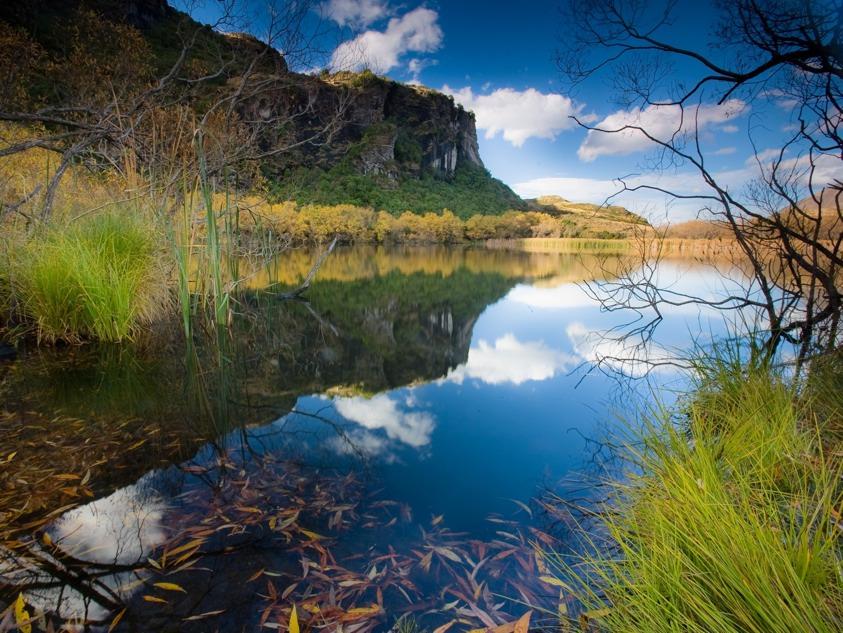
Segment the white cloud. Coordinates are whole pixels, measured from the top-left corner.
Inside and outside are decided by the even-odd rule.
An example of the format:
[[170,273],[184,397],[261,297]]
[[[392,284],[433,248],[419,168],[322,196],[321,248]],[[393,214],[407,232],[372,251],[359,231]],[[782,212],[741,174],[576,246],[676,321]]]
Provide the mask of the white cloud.
[[408,53],[429,53],[438,50],[443,40],[443,34],[438,22],[438,13],[430,9],[420,7],[400,17],[390,19],[385,31],[371,30],[365,31],[350,41],[342,43],[332,54],[331,66],[335,69],[358,70],[364,68],[369,68],[376,72],[386,72],[400,65],[402,57]]
[[[446,85],[441,89],[444,93],[452,95],[456,101],[475,113],[478,128],[485,131],[485,138],[490,139],[499,134],[514,146],[521,147],[525,141],[531,138],[555,139],[560,132],[576,128],[577,124],[570,116],[580,115],[584,106],[563,95],[552,93],[543,93],[533,88],[522,91],[506,88],[498,89],[488,94],[475,94],[470,87],[454,89]],[[587,115],[581,118],[591,119]]]
[[669,141],[675,136],[679,136],[732,120],[748,111],[748,107],[742,100],[732,99],[720,105],[704,104],[692,108],[675,105],[650,105],[643,109],[620,110],[608,116],[594,126],[599,129],[589,130],[578,151],[579,158],[588,163],[603,155],[624,155],[654,149],[659,147],[641,131],[645,130],[648,135],[661,141]]
[[387,16],[388,8],[384,0],[329,0],[320,4],[323,15],[334,21],[341,26],[349,26],[353,28],[364,28]]
[[738,132],[740,128],[736,125],[732,124],[727,124],[729,125],[724,125],[719,128],[722,131],[726,133],[734,133]]
[[710,154],[718,156],[731,155],[737,152],[737,148],[733,146],[725,146],[714,151]]
[[568,355],[547,346],[541,341],[522,342],[517,340],[511,333],[498,338],[492,345],[481,339],[476,347],[472,347],[469,351],[467,362],[451,371],[443,381],[461,383],[466,379],[476,379],[491,385],[506,383],[518,385],[528,381],[542,381],[553,377],[556,373],[572,364],[573,359]]
[[337,398],[333,401],[336,411],[346,419],[356,423],[370,430],[383,430],[389,438],[419,449],[429,444],[435,425],[435,420],[431,414],[424,412],[400,410],[398,403],[386,394],[380,394],[371,398],[357,397]]

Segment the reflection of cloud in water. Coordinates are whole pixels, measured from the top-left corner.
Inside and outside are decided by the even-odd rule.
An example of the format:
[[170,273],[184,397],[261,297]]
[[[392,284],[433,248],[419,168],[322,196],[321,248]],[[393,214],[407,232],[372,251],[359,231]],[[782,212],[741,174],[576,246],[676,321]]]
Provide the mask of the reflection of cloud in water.
[[165,508],[165,503],[158,494],[144,482],[156,473],[150,473],[133,485],[121,489],[108,496],[67,512],[48,529],[52,538],[63,550],[82,560],[105,564],[129,564],[145,559],[154,548],[165,541],[166,535],[160,524]]
[[[357,397],[341,397],[333,400],[334,408],[342,417],[363,427],[347,433],[346,439],[332,438],[331,445],[340,452],[359,451],[369,455],[382,455],[389,451],[395,442],[419,449],[428,445],[435,426],[435,418],[429,412],[404,410],[398,402],[387,394],[379,394],[371,398]],[[405,401],[406,407],[415,406],[415,400],[410,394]],[[385,437],[372,431],[384,431]]]
[[606,332],[588,328],[579,321],[567,325],[566,331],[575,354],[583,361],[594,364],[598,364],[611,370],[635,377],[654,371],[674,371],[681,360],[667,349],[652,342],[642,345],[635,344],[638,339],[634,340],[612,337]]
[[[66,512],[46,529],[52,540],[64,553],[81,560],[102,565],[131,565],[146,560],[154,549],[165,542],[167,535],[161,523],[167,506],[152,484],[158,473],[152,471],[136,483],[118,490],[110,495]],[[57,613],[63,618],[103,619],[109,615],[110,608],[99,603],[91,596],[99,593],[108,602],[116,595],[127,602],[139,586],[134,582],[142,572],[120,571],[99,576],[97,585],[90,585],[86,596],[70,585],[32,589],[26,591],[27,601],[41,609]],[[37,571],[13,565],[12,569],[22,574],[37,574],[37,581],[45,585],[55,582],[48,569]],[[41,552],[46,561],[55,561],[49,553]],[[8,572],[0,563],[0,573]],[[81,584],[89,583],[83,576]],[[56,568],[61,568],[61,563],[55,562]]]
[[445,380],[460,383],[467,379],[476,379],[491,385],[510,383],[518,385],[528,381],[542,381],[553,377],[558,371],[568,368],[577,362],[576,358],[547,346],[543,341],[520,342],[513,334],[509,333],[495,340],[493,345],[484,340],[479,341],[476,347],[470,348],[467,361],[450,372]]
[[527,285],[516,286],[507,296],[507,300],[527,305],[534,308],[545,309],[566,309],[598,306],[598,302],[594,298],[589,296],[584,288],[575,284],[567,283],[559,286],[550,288]]

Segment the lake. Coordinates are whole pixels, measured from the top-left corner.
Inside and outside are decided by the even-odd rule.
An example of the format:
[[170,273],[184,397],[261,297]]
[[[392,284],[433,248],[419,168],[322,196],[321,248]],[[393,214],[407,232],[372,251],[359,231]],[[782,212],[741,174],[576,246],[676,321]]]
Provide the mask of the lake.
[[[277,295],[302,280],[316,257],[307,250],[287,251],[267,266],[242,265],[243,282],[229,331],[199,332],[187,346],[176,329],[126,347],[86,346],[24,351],[18,360],[0,365],[3,398],[0,491],[2,538],[0,602],[10,604],[21,591],[53,621],[86,623],[94,630],[159,631],[249,631],[287,629],[293,603],[303,628],[367,632],[408,626],[407,614],[425,629],[451,625],[453,631],[496,625],[515,619],[534,606],[533,624],[552,623],[560,588],[539,579],[547,571],[536,547],[564,550],[568,526],[564,512],[542,501],[549,491],[589,499],[589,479],[599,475],[601,441],[625,430],[655,387],[666,402],[685,379],[674,363],[697,341],[726,332],[721,314],[684,305],[665,312],[654,339],[631,360],[629,344],[605,334],[635,318],[630,312],[604,312],[584,283],[608,279],[634,264],[628,256],[606,253],[534,253],[466,247],[358,247],[338,248],[324,264],[304,301],[282,301]],[[725,281],[714,268],[687,260],[662,265],[669,288],[717,295]]]

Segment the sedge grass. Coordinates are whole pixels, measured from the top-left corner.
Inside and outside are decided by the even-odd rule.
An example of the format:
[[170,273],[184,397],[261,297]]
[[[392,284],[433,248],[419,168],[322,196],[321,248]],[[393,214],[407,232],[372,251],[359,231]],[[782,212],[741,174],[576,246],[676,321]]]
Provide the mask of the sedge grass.
[[162,269],[158,237],[148,222],[132,214],[112,210],[108,213],[85,217],[69,224],[56,223],[23,241],[15,248],[11,258],[11,287],[23,317],[34,324],[41,339],[76,341],[87,338],[116,342],[131,337],[166,313],[169,295],[166,273]]
[[670,413],[655,414],[628,449],[633,476],[610,484],[611,500],[601,517],[600,529],[591,537],[591,547],[576,557],[550,556],[562,581],[569,584],[585,610],[579,624],[605,631],[730,633],[829,632],[843,630],[843,594],[840,511],[843,495],[839,457],[823,446],[816,426],[822,423],[799,396],[793,382],[766,366],[748,368],[711,358],[698,367],[700,380],[682,412],[686,422],[678,426]]

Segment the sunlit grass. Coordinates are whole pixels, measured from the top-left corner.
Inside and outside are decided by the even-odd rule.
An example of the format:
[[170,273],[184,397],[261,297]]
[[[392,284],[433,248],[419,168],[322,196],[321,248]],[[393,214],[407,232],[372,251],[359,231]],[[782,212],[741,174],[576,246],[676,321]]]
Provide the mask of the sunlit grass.
[[840,513],[843,491],[839,456],[824,446],[817,431],[820,392],[812,389],[797,390],[795,384],[768,367],[742,368],[739,363],[720,358],[707,360],[699,366],[699,383],[683,409],[684,423],[677,424],[668,411],[654,416],[629,448],[633,476],[611,485],[611,500],[600,520],[609,541],[592,540],[590,552],[573,560],[556,556],[557,570],[600,626],[609,631],[665,632],[669,631],[740,632],[840,631],[843,624],[843,594]]
[[166,314],[169,297],[166,274],[162,267],[159,240],[151,222],[128,213],[114,211],[80,219],[68,224],[58,222],[25,239],[10,249],[9,260],[10,287],[23,318],[35,324],[40,338],[52,341],[91,338],[107,341],[117,341],[132,337],[142,328]]

